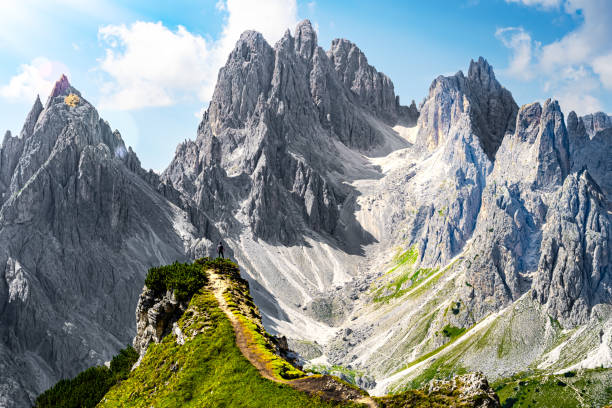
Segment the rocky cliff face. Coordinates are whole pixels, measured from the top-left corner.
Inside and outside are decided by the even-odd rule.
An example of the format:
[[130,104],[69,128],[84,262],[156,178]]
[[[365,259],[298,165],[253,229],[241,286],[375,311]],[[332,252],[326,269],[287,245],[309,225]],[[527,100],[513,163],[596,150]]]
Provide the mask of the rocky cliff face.
[[583,121],[585,130],[591,138],[598,132],[605,129],[612,128],[612,117],[602,112],[597,112],[597,113],[585,115],[580,119]]
[[187,223],[185,214],[155,191],[141,176],[145,174],[131,150],[127,150],[118,132],[113,132],[92,106],[62,77],[55,87],[45,106],[37,99],[19,136],[6,135],[0,153],[2,205],[0,211],[0,323],[2,365],[0,401],[1,406],[28,406],[36,395],[63,377],[72,376],[84,368],[106,361],[132,339],[134,323],[133,310],[147,267],[184,258],[184,237],[179,225]]
[[158,343],[167,335],[172,332],[177,336],[177,341],[181,341],[182,334],[176,323],[188,307],[188,301],[179,301],[173,292],[160,293],[156,293],[145,286],[139,297],[136,309],[136,334],[132,344],[141,357],[145,354],[148,346],[151,342]]
[[[538,103],[522,107],[518,114],[515,134],[504,139],[496,157],[496,163],[483,194],[483,208],[480,214],[474,240],[478,255],[466,274],[471,284],[469,296],[475,320],[514,301],[532,288],[534,297],[547,306],[550,315],[569,326],[587,323],[592,305],[609,302],[608,279],[610,221],[606,212],[606,200],[597,184],[588,173],[586,158],[571,150],[570,141],[576,146],[575,114],[570,114],[570,130],[568,135],[563,116],[557,103],[549,100],[542,107]],[[589,142],[584,142],[581,149],[588,149]],[[552,290],[555,294],[549,299],[548,295]]]

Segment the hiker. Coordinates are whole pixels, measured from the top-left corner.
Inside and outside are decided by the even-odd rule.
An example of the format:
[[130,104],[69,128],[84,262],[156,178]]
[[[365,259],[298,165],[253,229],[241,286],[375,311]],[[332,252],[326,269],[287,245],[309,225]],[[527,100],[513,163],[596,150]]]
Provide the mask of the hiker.
[[224,247],[222,243],[223,242],[219,242],[219,244],[217,248],[218,255],[218,259],[219,257],[224,258]]

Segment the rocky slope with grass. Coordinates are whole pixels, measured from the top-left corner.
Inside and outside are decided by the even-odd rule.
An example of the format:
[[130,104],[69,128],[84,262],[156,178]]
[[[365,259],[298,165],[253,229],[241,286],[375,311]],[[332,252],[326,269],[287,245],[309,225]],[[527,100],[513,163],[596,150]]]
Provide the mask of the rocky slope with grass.
[[[437,381],[424,388],[373,399],[364,391],[333,376],[306,372],[291,363],[282,339],[269,335],[263,327],[258,309],[249,294],[249,283],[241,278],[238,267],[229,260],[202,258],[191,264],[174,264],[150,269],[136,312],[138,329],[133,345],[140,351],[140,358],[135,362],[138,352],[132,348],[121,352],[111,363],[110,368],[96,367],[88,370],[71,380],[63,380],[39,397],[36,403],[37,408],[56,406],[71,407],[187,406],[312,407],[342,406],[393,407],[444,407],[451,406],[474,407],[500,407],[498,398],[482,374],[461,376],[449,381]],[[142,327],[155,327],[162,335],[152,339]],[[176,308],[159,308],[160,302],[183,304],[178,313]],[[81,403],[74,396],[86,396]]]

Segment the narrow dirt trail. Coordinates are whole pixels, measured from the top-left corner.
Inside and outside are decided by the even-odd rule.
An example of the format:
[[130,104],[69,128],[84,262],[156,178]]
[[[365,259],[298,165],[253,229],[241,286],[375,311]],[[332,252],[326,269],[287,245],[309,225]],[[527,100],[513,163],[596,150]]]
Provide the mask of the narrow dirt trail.
[[[227,281],[215,272],[211,270],[209,276],[212,290],[221,310],[223,311],[231,323],[236,337],[236,344],[242,353],[253,366],[257,368],[261,376],[271,381],[288,385],[297,390],[311,394],[320,394],[327,395],[329,399],[337,399],[332,397],[334,385],[329,382],[336,382],[328,376],[318,377],[308,377],[292,380],[286,380],[276,377],[266,362],[249,345],[248,335],[246,330],[232,311],[223,295],[228,287]],[[371,397],[365,396],[346,401],[363,404],[371,408],[379,407]]]
[[254,367],[256,367],[262,377],[275,382],[288,383],[288,381],[276,378],[273,373],[264,360],[249,347],[247,334],[245,329],[231,310],[228,305],[226,300],[223,295],[228,287],[226,280],[218,276],[217,273],[211,271],[210,276],[212,285],[211,286],[220,308],[225,314],[232,324],[236,339],[236,343],[241,352]]

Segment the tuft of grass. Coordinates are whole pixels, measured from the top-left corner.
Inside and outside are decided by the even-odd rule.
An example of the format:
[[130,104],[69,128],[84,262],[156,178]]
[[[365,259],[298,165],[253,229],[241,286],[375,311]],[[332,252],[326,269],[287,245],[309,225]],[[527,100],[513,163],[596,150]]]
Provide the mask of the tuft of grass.
[[417,259],[419,254],[416,245],[412,245],[409,249],[402,253],[398,253],[398,254],[394,256],[393,261],[395,264],[393,268],[389,270],[386,274],[392,273],[400,267],[406,265],[414,265]]
[[[415,271],[409,270],[398,276],[395,280],[375,292],[374,302],[386,302],[392,299],[401,297],[421,282],[425,280],[435,273],[439,271],[439,268],[419,268]],[[385,295],[384,293],[389,293]]]
[[448,324],[442,329],[442,333],[447,337],[451,339],[453,339],[461,335],[466,329],[462,327],[456,327]]
[[352,386],[356,385],[355,378],[359,376],[363,376],[365,372],[352,369],[339,365],[331,365],[331,366],[319,364],[320,365],[312,365],[305,371],[311,372],[317,374],[329,374],[334,372],[338,372],[343,374],[344,376]]

